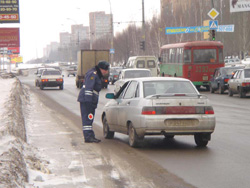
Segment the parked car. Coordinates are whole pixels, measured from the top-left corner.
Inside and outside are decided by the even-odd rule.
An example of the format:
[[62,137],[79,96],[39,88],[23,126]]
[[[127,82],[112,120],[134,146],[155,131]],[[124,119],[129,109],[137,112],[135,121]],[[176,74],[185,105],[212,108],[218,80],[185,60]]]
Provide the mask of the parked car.
[[37,77],[36,76],[35,82],[35,86],[38,87],[39,87],[39,82],[41,79],[41,75],[44,70],[54,70],[56,69],[52,68],[41,67],[40,69],[39,67],[35,73]]
[[213,93],[216,91],[217,91],[221,94],[225,93],[223,92],[227,90],[228,90],[228,82],[231,77],[232,77],[232,73],[238,69],[241,69],[245,67],[221,67],[216,69],[215,69],[214,73],[210,80],[210,86],[209,84],[210,89],[210,92]]
[[118,81],[115,82],[114,91],[116,94],[119,91],[122,86],[128,79],[135,78],[146,77],[150,77],[152,76],[150,70],[148,69],[141,69],[137,68],[135,69],[131,68],[133,69],[124,69],[119,73],[119,77]]
[[120,71],[124,68],[120,67],[112,67],[110,68],[109,77],[109,82],[111,82],[112,86],[118,79]]
[[59,70],[44,70],[40,76],[39,75],[38,85],[42,91],[44,88],[45,87],[58,87],[59,85],[59,89],[63,90],[63,82],[64,84],[63,76]]
[[227,66],[230,65],[228,66],[240,64],[241,63],[240,59],[236,58],[232,58],[230,59],[226,59],[224,60],[225,64],[225,66]]
[[199,146],[206,146],[208,143],[215,128],[215,117],[213,109],[207,97],[200,94],[190,80],[182,78],[164,77],[153,77],[149,78],[138,78],[127,81],[122,87],[116,95],[113,93],[107,93],[105,97],[111,99],[105,106],[102,115],[103,131],[105,139],[113,139],[115,132],[117,132],[129,135],[129,145],[135,147],[143,140],[144,136],[151,135],[163,135],[167,138],[172,138],[176,135],[194,135],[195,143]]
[[242,98],[246,96],[246,94],[250,92],[250,68],[244,68],[246,69],[241,69],[237,70],[229,81],[228,84],[229,86],[229,90],[228,94],[229,96],[233,96],[233,94],[239,94],[240,96],[240,98]]

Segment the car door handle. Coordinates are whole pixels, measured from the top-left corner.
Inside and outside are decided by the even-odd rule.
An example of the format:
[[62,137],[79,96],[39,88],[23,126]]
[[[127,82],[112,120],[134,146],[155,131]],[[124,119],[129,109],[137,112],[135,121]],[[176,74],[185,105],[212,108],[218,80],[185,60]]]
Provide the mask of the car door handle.
[[127,105],[130,105],[130,102],[127,102]]

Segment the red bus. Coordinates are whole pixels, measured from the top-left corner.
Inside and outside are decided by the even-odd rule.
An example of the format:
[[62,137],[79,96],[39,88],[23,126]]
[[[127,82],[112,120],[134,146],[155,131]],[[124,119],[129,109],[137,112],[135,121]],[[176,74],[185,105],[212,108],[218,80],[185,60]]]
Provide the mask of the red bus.
[[161,76],[179,77],[186,78],[192,81],[194,85],[199,89],[201,85],[209,89],[209,81],[214,72],[215,69],[219,67],[224,67],[223,50],[223,45],[221,42],[213,41],[194,41],[190,42],[171,44],[165,45],[161,47],[160,52],[160,56],[159,60],[160,66],[160,72]]

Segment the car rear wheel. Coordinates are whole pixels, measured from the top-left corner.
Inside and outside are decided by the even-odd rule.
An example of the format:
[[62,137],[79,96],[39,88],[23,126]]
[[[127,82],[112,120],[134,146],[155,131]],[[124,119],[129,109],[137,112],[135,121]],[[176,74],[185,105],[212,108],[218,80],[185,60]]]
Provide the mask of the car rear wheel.
[[133,126],[133,125],[130,121],[129,126],[129,145],[132,147],[137,147],[139,142],[139,139],[134,127]]
[[105,115],[103,118],[102,124],[103,122],[103,134],[106,139],[111,139],[115,136],[114,135],[115,132],[109,130],[109,126]]
[[239,90],[240,98],[244,98],[246,95],[246,94],[243,89],[242,86]]
[[231,98],[233,95],[232,88],[231,90],[229,87],[228,92],[228,94]]
[[224,91],[221,85],[219,83],[218,89],[219,87],[219,94],[223,94],[224,92]]
[[63,90],[64,86],[63,88],[63,85],[61,85],[59,86],[60,90]]
[[42,91],[44,88],[44,87],[41,83],[40,88]]
[[202,134],[195,134],[194,136],[195,142],[198,147],[204,147],[208,144],[208,140],[204,138]]

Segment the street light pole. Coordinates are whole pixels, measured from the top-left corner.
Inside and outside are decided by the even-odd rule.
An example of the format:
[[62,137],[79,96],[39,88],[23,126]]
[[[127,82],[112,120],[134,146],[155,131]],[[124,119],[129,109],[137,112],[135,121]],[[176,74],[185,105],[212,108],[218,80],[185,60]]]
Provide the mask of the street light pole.
[[[113,32],[113,16],[111,6],[111,1],[109,0],[110,8],[110,20],[111,24],[110,22],[111,26],[111,33],[110,31],[111,35],[111,47],[109,48],[113,49],[114,49],[113,39],[114,41]],[[113,65],[113,53],[110,53],[110,64]]]

